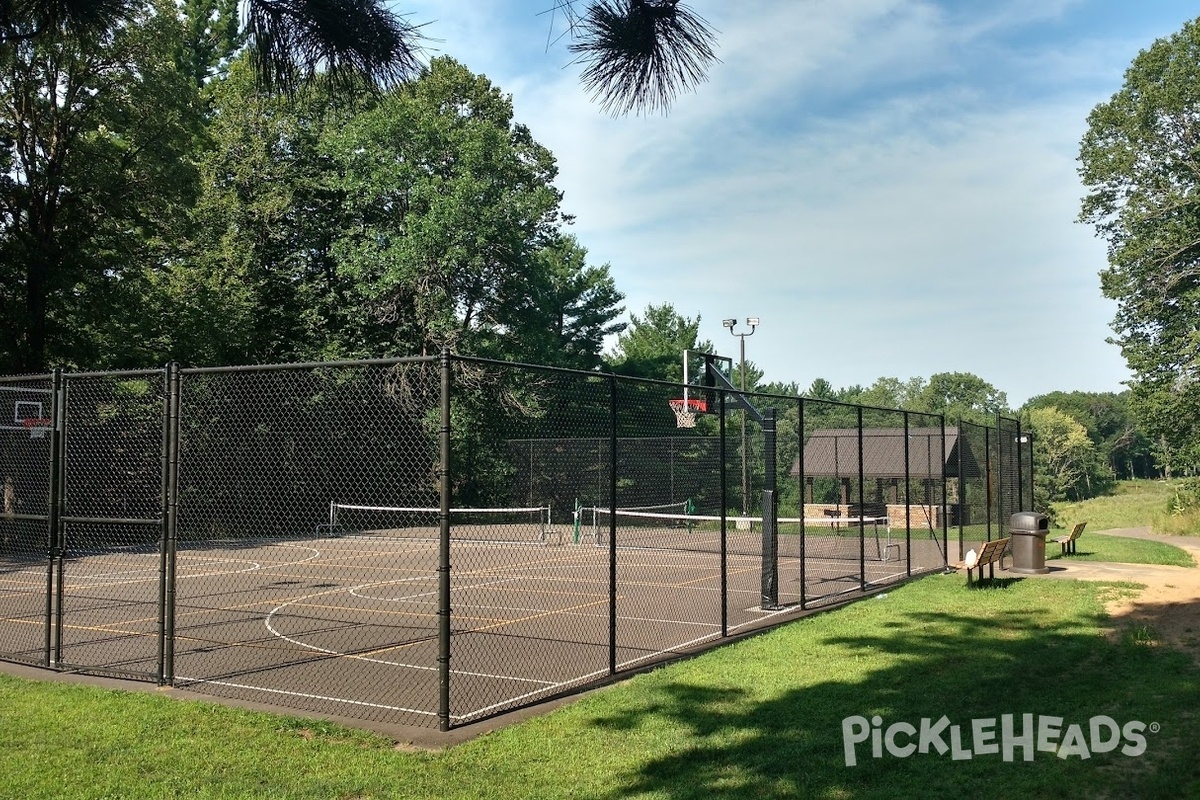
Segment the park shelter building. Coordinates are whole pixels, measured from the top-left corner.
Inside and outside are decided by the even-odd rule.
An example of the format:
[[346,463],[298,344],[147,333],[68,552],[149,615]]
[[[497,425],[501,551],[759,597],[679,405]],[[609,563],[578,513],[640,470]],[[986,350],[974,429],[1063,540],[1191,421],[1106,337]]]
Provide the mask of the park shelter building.
[[[856,428],[815,430],[802,449],[803,471],[798,457],[791,471],[792,478],[802,478],[806,515],[829,513],[874,516],[887,516],[892,527],[903,527],[909,518],[913,526],[941,528],[943,507],[950,525],[959,524],[960,487],[965,487],[964,479],[978,478],[982,473],[966,438],[956,429],[930,428],[894,428],[862,429],[861,434],[861,474],[860,469],[860,431]],[[860,474],[863,481],[863,501],[857,502]],[[947,482],[947,500],[942,497],[942,482]]]

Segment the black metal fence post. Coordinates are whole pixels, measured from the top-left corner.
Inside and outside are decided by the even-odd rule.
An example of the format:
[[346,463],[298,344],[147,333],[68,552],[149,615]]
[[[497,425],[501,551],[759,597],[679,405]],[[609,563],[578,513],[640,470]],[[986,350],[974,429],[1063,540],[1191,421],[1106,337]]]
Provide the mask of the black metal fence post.
[[997,462],[996,479],[997,489],[996,493],[997,501],[997,529],[1000,536],[1004,536],[1008,523],[1005,514],[1005,483],[1004,479],[1005,461],[1005,440],[1003,424],[1001,414],[997,412],[995,419]]
[[949,528],[948,509],[946,442],[946,419],[944,415],[940,418],[940,445],[939,458],[941,478],[941,497],[939,513],[941,519],[943,567],[948,567],[949,560],[948,555],[948,532]]
[[806,478],[805,455],[805,403],[803,398],[798,398],[798,420],[797,424],[798,442],[798,514],[800,519],[799,566],[800,596],[800,608],[805,610],[807,601],[806,588],[806,559],[807,529],[804,521],[806,516]]
[[443,349],[440,361],[440,429],[439,439],[440,457],[439,492],[440,496],[439,517],[438,594],[439,687],[438,708],[439,727],[443,732],[451,728],[451,525],[450,515],[451,495],[451,417],[452,359],[448,349]]
[[1034,445],[1034,439],[1032,431],[1028,434],[1029,454],[1029,479],[1028,477],[1029,499],[1028,510],[1035,511],[1035,494],[1034,490],[1035,484]]
[[777,500],[776,483],[777,479],[776,456],[777,438],[775,409],[769,408],[763,411],[762,427],[764,442],[765,487],[762,496],[762,544],[761,567],[761,607],[764,611],[777,609],[779,605]]
[[720,573],[721,595],[721,629],[722,637],[728,636],[728,566],[727,515],[726,511],[728,503],[727,460],[726,438],[727,434],[726,413],[726,394],[721,392],[718,399],[719,411],[719,463],[720,485]]
[[857,409],[857,441],[858,473],[858,505],[859,553],[859,568],[860,590],[866,590],[866,564],[865,543],[866,539],[865,524],[865,476],[864,453],[864,436],[863,429],[864,423],[863,410],[860,405]]
[[61,664],[63,640],[64,566],[65,534],[63,520],[66,508],[65,498],[66,456],[68,425],[68,380],[58,371],[58,386],[55,390],[56,420],[53,433],[57,440],[52,445],[57,463],[54,470],[54,489],[52,493],[53,502],[50,513],[52,518],[51,558],[54,577],[53,651],[50,657],[51,665]]
[[993,477],[991,449],[990,428],[985,426],[983,429],[984,433],[984,442],[985,466],[984,470],[986,498],[986,527],[987,541],[992,541],[992,508],[994,499],[993,488]]
[[958,546],[957,561],[962,561],[965,556],[965,528],[968,511],[967,496],[968,483],[964,471],[964,454],[968,441],[963,423],[960,417],[957,423],[957,477],[958,513]]
[[618,456],[618,419],[617,415],[618,389],[616,375],[609,375],[610,392],[609,425],[610,468],[608,492],[609,511],[608,552],[608,577],[609,673],[614,675],[617,671],[617,522],[616,516],[618,480],[617,472]]
[[163,369],[164,373],[161,422],[160,471],[160,510],[161,518],[159,536],[157,622],[157,656],[156,673],[159,686],[166,683],[166,644],[167,568],[169,485],[171,393],[173,369],[173,364],[168,364]]
[[47,668],[56,661],[53,647],[55,626],[55,578],[61,564],[60,543],[61,509],[61,481],[63,414],[63,378],[61,369],[55,368],[52,375],[52,416],[47,533],[47,576],[45,606],[45,628],[43,662]]
[[163,634],[160,684],[173,685],[175,680],[175,655],[178,545],[177,541],[178,519],[180,439],[181,373],[178,363],[173,362],[168,366],[167,381],[167,409],[165,438],[166,468],[164,493],[165,505],[164,509],[163,586],[165,590],[162,611]]
[[905,546],[906,574],[911,576],[911,563],[912,559],[911,546],[911,471],[910,448],[910,423],[909,414],[906,410],[903,414],[903,448],[904,452],[905,510]]
[[1020,420],[1018,417],[1017,421],[1015,437],[1015,446],[1017,466],[1016,471],[1017,482],[1016,493],[1017,497],[1016,506],[1012,511],[1017,512],[1025,510],[1024,506],[1024,493],[1023,478],[1024,472],[1022,446],[1022,436]]

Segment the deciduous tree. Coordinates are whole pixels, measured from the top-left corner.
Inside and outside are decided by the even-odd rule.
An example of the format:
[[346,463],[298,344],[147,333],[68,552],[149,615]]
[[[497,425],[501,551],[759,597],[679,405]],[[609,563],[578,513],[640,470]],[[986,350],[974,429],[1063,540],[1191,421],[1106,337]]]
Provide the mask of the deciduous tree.
[[1129,409],[1129,392],[1115,393],[1110,392],[1056,391],[1030,398],[1024,406],[1025,410],[1052,406],[1069,415],[1086,428],[1089,438],[1095,443],[1099,456],[1104,459],[1115,476],[1121,479],[1154,477],[1156,473],[1149,440]]
[[621,297],[606,267],[589,266],[580,244],[563,233],[553,155],[512,119],[512,103],[492,83],[449,58],[434,59],[427,76],[376,97],[364,94],[357,108],[340,101],[317,82],[289,102],[258,92],[246,64],[236,64],[214,92],[213,150],[202,162],[204,193],[196,208],[197,240],[171,270],[168,294],[182,304],[181,318],[199,334],[174,337],[174,356],[191,362],[431,354],[448,345],[459,353],[587,368],[598,366],[604,337],[620,331]]
[[1066,500],[1072,501],[1094,496],[1107,488],[1111,481],[1111,476],[1085,428],[1067,414],[1052,406],[1032,408],[1028,413],[1029,426],[1033,436],[1033,450],[1035,485],[1035,506],[1046,509],[1050,503]]
[[1118,93],[1092,110],[1080,150],[1080,175],[1087,189],[1079,219],[1092,224],[1108,245],[1108,267],[1101,272],[1101,288],[1119,305],[1112,328],[1133,376],[1131,404],[1156,446],[1161,463],[1167,469],[1200,464],[1200,154],[1200,21],[1194,21],[1172,36],[1157,41],[1135,58]]
[[197,90],[175,61],[183,36],[173,4],[165,1],[105,35],[89,41],[58,34],[54,28],[35,36],[0,42],[0,256],[0,368],[6,371],[39,371],[49,363],[117,364],[137,359],[136,347],[118,353],[129,329],[139,322],[146,270],[166,257],[194,185],[193,165],[181,157],[194,143],[201,121]]
[[953,424],[960,419],[986,425],[995,424],[995,415],[1008,411],[1006,394],[980,377],[971,373],[948,372],[933,374],[914,402],[914,410],[945,415],[948,424]]

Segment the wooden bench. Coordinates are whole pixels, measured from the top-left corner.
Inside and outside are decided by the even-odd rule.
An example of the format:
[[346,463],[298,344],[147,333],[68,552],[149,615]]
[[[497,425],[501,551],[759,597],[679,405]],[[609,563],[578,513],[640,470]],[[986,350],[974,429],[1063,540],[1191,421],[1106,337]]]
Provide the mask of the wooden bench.
[[1076,542],[1082,533],[1087,523],[1086,521],[1075,524],[1069,534],[1053,538],[1052,541],[1059,543],[1061,547],[1062,554],[1076,554]]
[[972,570],[979,570],[978,580],[983,581],[983,568],[988,567],[989,571],[988,580],[994,579],[994,569],[996,564],[1000,562],[1008,550],[1011,539],[1003,538],[984,543],[972,564],[968,564],[964,561],[954,565],[958,569],[966,568],[968,577],[968,585],[972,585]]

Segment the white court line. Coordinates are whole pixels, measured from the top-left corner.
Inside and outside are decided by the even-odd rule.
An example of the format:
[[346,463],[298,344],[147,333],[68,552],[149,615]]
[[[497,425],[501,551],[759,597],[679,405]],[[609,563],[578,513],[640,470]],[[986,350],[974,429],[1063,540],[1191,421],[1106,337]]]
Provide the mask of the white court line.
[[[310,555],[297,561],[279,562],[248,562],[242,559],[223,559],[212,557],[204,557],[193,559],[204,565],[218,563],[251,564],[251,566],[241,569],[218,571],[188,572],[195,569],[207,569],[207,566],[190,566],[185,563],[181,565],[177,558],[177,578],[198,578],[240,574],[275,568],[291,567],[306,563],[322,556],[322,552],[318,549],[302,545],[275,544],[270,546],[309,551]],[[153,577],[157,579],[159,570],[146,568],[82,575],[77,575],[68,571],[66,577],[72,581],[81,581],[88,580],[100,582],[114,580],[121,576],[123,580],[128,580],[128,576],[153,571]],[[140,557],[159,559],[160,555],[156,553],[145,553]]]
[[409,708],[314,694],[261,687],[209,679],[183,677],[177,676],[177,679],[191,683],[208,684],[295,697],[340,703],[350,705],[431,716],[436,716],[437,712]]
[[[433,666],[408,664],[369,656],[356,655],[318,646],[283,634],[274,627],[272,619],[276,614],[289,606],[315,598],[348,591],[344,586],[331,590],[293,599],[274,608],[264,619],[264,625],[271,634],[298,647],[323,654],[371,663],[428,671],[436,671],[439,667]],[[550,685],[550,681],[501,674],[483,673],[452,669],[451,674],[464,676],[506,680],[517,682]],[[357,590],[377,584],[363,584],[352,589]]]
[[[438,595],[438,589],[411,595],[389,598],[359,594],[358,590],[362,587],[352,587],[348,590],[351,595],[365,600],[383,602],[404,602],[426,597]],[[481,588],[521,580],[521,577],[503,577],[496,580],[464,587],[451,587],[454,590]],[[429,580],[428,575],[422,578],[408,579],[384,582],[377,584],[365,584],[361,586],[387,585],[412,580]]]
[[[436,591],[425,592],[394,598],[372,597],[361,592],[369,588],[427,581],[437,576],[425,576],[366,583],[347,588],[342,587],[292,600],[273,609],[264,620],[267,629],[275,636],[302,648],[329,655],[405,669],[431,672],[439,670],[437,666],[410,664],[368,656],[359,656],[313,645],[282,634],[272,624],[273,616],[292,604],[345,591],[360,599],[384,602],[413,602],[435,595]],[[498,708],[517,705],[529,698],[585,683],[610,672],[606,668],[560,681],[548,681],[500,674],[451,669],[450,675],[483,678],[531,684],[541,684],[539,688],[463,714],[452,715],[452,719],[461,721],[484,715]],[[197,682],[271,693],[430,716],[436,716],[433,712],[299,692],[250,686],[221,681],[183,678]],[[719,638],[718,630],[699,637],[619,663],[618,670],[669,655],[681,649]],[[454,587],[455,591],[493,586],[531,578],[527,572],[520,575],[506,576],[471,585]],[[617,617],[623,621],[717,627],[715,623],[630,617]],[[465,607],[550,613],[584,616],[578,612],[477,605]],[[758,624],[764,619],[798,610],[797,606],[773,611],[741,624],[731,626],[729,630],[736,630],[747,625]],[[596,566],[588,563],[547,565],[552,568],[572,570]],[[527,565],[515,564],[495,571],[528,570]],[[707,566],[712,554],[695,554],[702,561],[695,566]],[[622,564],[621,566],[657,567],[664,565],[655,563]],[[743,558],[749,562],[757,557],[729,554],[731,562]],[[314,554],[300,563],[322,556],[322,552],[308,547]],[[744,594],[753,592],[730,589],[730,594]],[[668,548],[654,549],[663,552],[677,552]],[[700,591],[720,591],[715,587]],[[680,565],[678,559],[671,565]]]
[[[128,576],[139,575],[150,575],[157,579],[160,572],[158,566],[139,568],[109,572],[79,575],[68,573],[67,577],[71,580],[92,580],[96,581],[117,580],[125,580]],[[235,574],[256,571],[262,568],[262,562],[250,562],[240,559],[213,559],[204,559],[204,565],[215,564],[249,564],[254,565],[246,568],[211,574]],[[160,557],[156,554],[147,554],[146,557],[152,557],[157,561]],[[194,569],[206,568],[198,566]]]
[[[458,715],[452,715],[452,719],[465,720],[483,715],[498,708],[519,703],[529,698],[581,683],[585,683],[595,678],[610,674],[609,670],[605,668],[550,685],[542,689],[506,699],[496,703]],[[668,650],[661,650],[616,664],[617,672],[631,665],[671,654],[676,650],[704,642],[720,636],[718,631],[674,646]]]
[[411,583],[424,581],[437,580],[437,574],[424,574],[414,577],[388,580],[375,583],[362,584],[357,586],[351,587],[347,590],[350,595],[360,599],[386,602],[401,598],[389,598],[375,597],[368,595],[359,593],[360,589],[365,587],[382,586],[386,585],[389,586],[404,583]]
[[455,720],[465,720],[482,715],[501,707],[520,702],[532,697],[553,692],[563,688],[610,674],[606,668],[549,685],[541,689],[525,693],[481,708],[457,715],[452,714],[451,718]]

